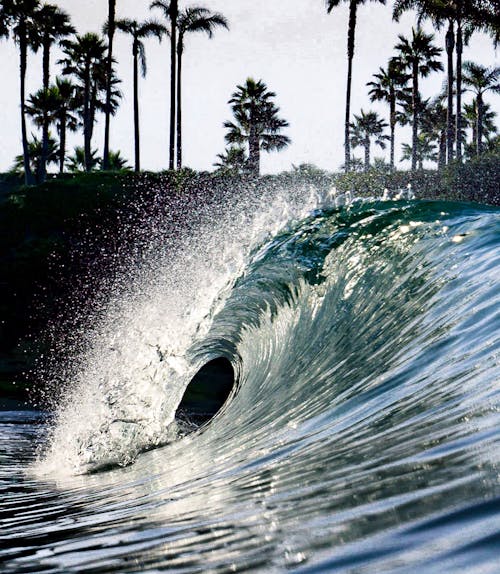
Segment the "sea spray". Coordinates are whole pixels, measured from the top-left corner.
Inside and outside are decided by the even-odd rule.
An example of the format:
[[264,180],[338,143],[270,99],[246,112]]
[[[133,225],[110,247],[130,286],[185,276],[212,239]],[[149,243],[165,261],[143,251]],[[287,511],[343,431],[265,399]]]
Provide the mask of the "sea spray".
[[56,408],[56,415],[49,447],[39,464],[39,472],[80,472],[132,462],[139,452],[173,440],[177,435],[174,414],[189,381],[201,365],[190,350],[206,337],[214,317],[222,309],[235,281],[243,274],[253,249],[317,208],[324,198],[310,188],[267,192],[259,197],[230,195],[215,206],[198,209],[199,223],[186,234],[178,233],[175,242],[162,243],[166,220],[147,222],[152,230],[146,252],[131,251],[131,258],[126,258],[126,285],[121,274],[120,281],[107,288],[99,319],[86,326],[85,341],[78,344],[84,351],[71,357],[75,365],[65,366],[72,379],[64,382],[69,391]]

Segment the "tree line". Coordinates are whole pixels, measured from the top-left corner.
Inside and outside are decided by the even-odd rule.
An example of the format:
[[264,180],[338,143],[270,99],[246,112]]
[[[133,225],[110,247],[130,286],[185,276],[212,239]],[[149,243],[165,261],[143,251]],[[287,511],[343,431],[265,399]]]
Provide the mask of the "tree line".
[[[183,166],[182,113],[182,67],[187,34],[200,32],[212,38],[217,29],[230,29],[225,16],[200,6],[180,8],[178,0],[154,0],[150,5],[151,12],[159,16],[141,22],[116,16],[116,0],[108,0],[108,17],[101,34],[90,33],[78,34],[68,14],[56,5],[34,0],[0,0],[0,37],[13,38],[19,50],[21,130],[23,152],[16,160],[17,169],[23,170],[26,184],[45,181],[48,164],[57,164],[61,173],[65,170],[121,169],[128,165],[118,152],[111,152],[109,145],[111,118],[117,111],[121,100],[120,79],[116,76],[113,49],[116,32],[130,36],[133,62],[135,169],[140,171],[139,79],[147,74],[145,40],[152,37],[160,41],[167,36],[170,44],[170,82],[169,169],[179,169]],[[483,153],[488,147],[499,146],[494,113],[485,98],[487,92],[499,92],[500,68],[462,61],[463,47],[477,30],[489,33],[496,44],[499,40],[500,20],[495,0],[395,0],[392,17],[397,21],[406,10],[416,10],[417,23],[408,36],[400,35],[394,48],[395,53],[367,84],[370,101],[383,101],[389,106],[388,123],[372,110],[351,114],[351,96],[357,11],[366,0],[346,0],[349,5],[345,120],[344,129],[345,171],[367,169],[372,164],[371,145],[384,149],[390,143],[389,169],[395,170],[395,130],[398,125],[411,125],[411,144],[402,144],[403,159],[410,159],[412,170],[421,168],[426,160],[436,161],[439,167],[456,160]],[[261,151],[282,150],[292,142],[282,131],[288,126],[274,101],[276,96],[263,81],[248,78],[244,84],[238,85],[229,102],[234,119],[225,122],[227,148],[214,165],[221,170],[259,174]],[[446,81],[443,93],[427,101],[421,97],[420,79],[445,69],[439,58],[444,50],[435,44],[435,35],[426,33],[420,25],[428,19],[438,31],[445,27]],[[27,97],[25,83],[29,52],[42,51],[42,88]],[[93,147],[94,128],[99,113],[105,116],[103,158]],[[66,158],[66,132],[82,129],[83,146],[75,148],[73,156]],[[57,61],[61,74],[51,81],[51,53],[55,44],[61,48],[63,56]],[[27,139],[27,115],[41,131],[41,138]],[[323,0],[328,13],[333,12],[343,0]],[[462,99],[466,89],[473,93],[473,101],[464,105]],[[355,157],[351,151],[359,147],[364,151],[364,160]],[[466,142],[466,128],[472,129],[472,142]],[[57,140],[49,130],[56,126]]]

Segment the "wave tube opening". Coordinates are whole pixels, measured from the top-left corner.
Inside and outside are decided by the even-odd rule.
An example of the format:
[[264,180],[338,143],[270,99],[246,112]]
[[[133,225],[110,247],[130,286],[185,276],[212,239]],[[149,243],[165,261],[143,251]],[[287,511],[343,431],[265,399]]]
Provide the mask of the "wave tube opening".
[[175,414],[176,419],[187,424],[193,430],[209,422],[220,410],[227,401],[235,386],[235,375],[233,367],[230,361],[223,357],[218,357],[205,364],[196,374],[188,385]]

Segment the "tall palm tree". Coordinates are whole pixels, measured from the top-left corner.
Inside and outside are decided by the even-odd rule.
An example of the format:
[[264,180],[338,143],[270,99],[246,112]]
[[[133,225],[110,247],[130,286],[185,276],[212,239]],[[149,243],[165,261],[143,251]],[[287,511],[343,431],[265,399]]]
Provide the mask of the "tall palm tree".
[[105,170],[109,169],[109,157],[110,121],[112,113],[112,109],[111,105],[113,84],[112,85],[113,71],[113,48],[115,28],[116,4],[116,0],[108,0],[108,15],[107,26],[108,46],[106,72],[106,91],[105,114],[105,127],[104,144],[102,169]]
[[[345,128],[344,148],[345,150],[345,171],[349,171],[350,155],[350,107],[351,95],[352,73],[352,65],[355,47],[355,32],[357,16],[357,9],[359,5],[364,4],[367,0],[345,0],[349,2],[349,16],[347,46],[348,66],[346,91]],[[329,13],[335,8],[339,6],[344,0],[327,0],[326,1],[327,12]],[[372,0],[384,4],[386,0]]]
[[378,101],[383,101],[389,104],[390,146],[390,164],[391,170],[394,170],[395,162],[395,128],[397,121],[397,104],[410,96],[410,92],[407,86],[409,75],[404,73],[400,68],[396,60],[391,59],[388,64],[387,69],[379,68],[379,72],[373,75],[375,81],[368,82],[366,86],[370,86],[369,94],[371,102]]
[[384,150],[386,146],[385,142],[391,138],[383,132],[388,125],[383,119],[379,118],[377,113],[373,111],[364,112],[362,109],[359,115],[354,114],[355,121],[351,123],[351,143],[353,148],[360,147],[364,147],[364,170],[367,171],[370,166],[370,155],[372,139],[374,139],[374,143]]
[[40,45],[40,36],[34,19],[34,15],[39,7],[39,0],[2,0],[2,6],[4,26],[4,32],[6,28],[5,22],[9,24],[15,40],[19,48],[20,64],[20,91],[21,125],[25,182],[28,186],[34,183],[34,181],[30,159],[30,151],[27,134],[25,106],[26,90],[25,86],[27,65],[28,49],[36,51]]
[[[43,4],[35,15],[36,24],[38,28],[41,38],[41,43],[43,50],[43,89],[49,91],[50,77],[50,54],[53,44],[57,42],[71,34],[75,33],[75,29],[71,24],[69,15],[65,12],[54,5],[50,4]],[[48,152],[48,144],[49,118],[45,118],[42,127],[42,156],[39,165],[40,172],[38,176],[39,181],[44,181],[46,177],[46,156]]]
[[157,8],[163,11],[164,16],[170,23],[170,57],[171,61],[170,72],[170,118],[169,151],[169,169],[174,170],[175,142],[176,112],[176,84],[177,80],[176,67],[177,30],[178,8],[178,0],[172,0],[168,2],[164,0],[155,0],[151,3],[150,8]]
[[278,117],[279,109],[272,100],[276,97],[276,93],[270,91],[262,80],[256,81],[249,77],[243,85],[239,85],[229,101],[235,121],[234,123],[229,121],[224,122],[224,127],[228,130],[225,139],[228,144],[240,146],[248,143],[248,170],[251,175],[258,176],[260,172],[260,151],[280,151],[289,145],[291,141],[288,137],[280,133],[282,129],[289,126],[287,121]]
[[[63,75],[73,75],[77,84],[77,95],[79,99],[84,135],[84,151],[88,160],[86,166],[89,172],[91,168],[91,142],[97,108],[101,111],[108,107],[100,102],[99,97],[107,88],[107,64],[105,56],[108,48],[105,43],[97,34],[89,33],[82,36],[78,36],[73,40],[64,40],[62,44],[65,57],[59,61],[63,66]],[[111,105],[112,112],[117,103],[112,100]],[[112,87],[119,81],[112,77]],[[114,95],[118,95],[115,89]]]
[[36,13],[36,22],[41,38],[41,43],[43,50],[43,87],[48,90],[50,82],[50,53],[53,45],[68,36],[75,33],[75,28],[72,26],[70,16],[56,5],[48,4],[43,4]]
[[141,66],[141,74],[143,78],[146,76],[147,68],[146,54],[143,39],[153,36],[156,36],[161,41],[162,37],[166,32],[166,27],[156,21],[148,21],[140,23],[135,20],[123,19],[116,22],[117,29],[132,36],[133,69],[134,97],[134,128],[135,150],[135,170],[140,172],[140,137],[139,114],[139,93],[138,88],[139,62]]
[[410,72],[412,80],[412,110],[413,114],[412,129],[412,170],[415,170],[417,166],[418,140],[418,111],[420,98],[419,85],[419,77],[426,77],[433,71],[443,70],[441,62],[436,59],[441,52],[441,49],[433,45],[434,34],[427,34],[420,28],[413,28],[410,40],[402,35],[398,35],[399,41],[394,48],[398,51],[397,59],[400,63],[402,67]]
[[213,13],[208,9],[198,6],[194,6],[181,11],[178,16],[177,66],[177,165],[177,169],[182,169],[182,60],[185,44],[185,37],[186,33],[202,32],[207,34],[209,38],[213,38],[214,30],[218,27],[229,29],[228,23],[225,17],[221,14],[217,13]]
[[493,67],[489,68],[477,63],[466,61],[464,65],[463,82],[467,89],[475,94],[477,110],[476,141],[476,152],[479,156],[483,151],[483,127],[484,101],[484,96],[487,92],[500,93],[500,67]]

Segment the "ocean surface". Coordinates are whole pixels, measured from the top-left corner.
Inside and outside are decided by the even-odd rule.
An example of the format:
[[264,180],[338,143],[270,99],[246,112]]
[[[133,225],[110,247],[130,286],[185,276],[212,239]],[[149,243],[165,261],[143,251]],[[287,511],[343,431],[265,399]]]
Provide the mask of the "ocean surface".
[[[0,413],[0,569],[1,573],[230,572],[497,574],[500,567],[500,210],[477,205],[406,199],[353,201],[309,192],[291,196],[283,193],[254,202],[245,198],[203,218],[174,246],[162,248],[161,233],[151,239],[152,247],[135,254],[117,286],[107,292],[99,313],[90,317],[77,354],[72,348],[62,376],[67,384],[49,412],[6,405]],[[195,431],[174,416],[190,380],[203,365],[218,357],[226,357],[235,369],[235,386],[218,414]]]

